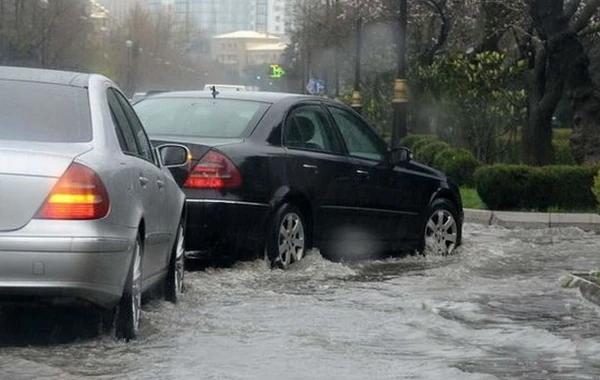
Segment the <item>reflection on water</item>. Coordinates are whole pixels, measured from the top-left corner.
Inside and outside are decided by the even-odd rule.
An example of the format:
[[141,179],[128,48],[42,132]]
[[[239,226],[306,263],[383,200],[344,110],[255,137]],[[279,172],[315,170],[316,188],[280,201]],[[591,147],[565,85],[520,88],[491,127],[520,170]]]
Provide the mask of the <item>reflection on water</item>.
[[600,309],[582,299],[576,291],[559,288],[556,280],[566,272],[600,266],[600,237],[576,229],[517,231],[468,225],[465,232],[465,243],[455,256],[444,258],[406,257],[394,259],[346,263],[328,262],[315,253],[285,272],[270,270],[262,261],[239,263],[233,267],[192,272],[186,277],[189,292],[178,306],[156,300],[145,306],[140,340],[127,344],[99,334],[95,312],[38,308],[5,310],[0,313],[0,379],[76,379],[86,376],[102,379],[311,379],[597,379],[600,375]]

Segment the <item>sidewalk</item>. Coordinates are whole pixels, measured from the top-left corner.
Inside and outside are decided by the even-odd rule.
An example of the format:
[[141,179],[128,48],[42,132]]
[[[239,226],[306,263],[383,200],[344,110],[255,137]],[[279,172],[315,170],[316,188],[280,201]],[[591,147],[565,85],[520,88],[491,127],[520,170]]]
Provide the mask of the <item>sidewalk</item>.
[[555,227],[576,227],[586,231],[600,233],[600,215],[596,214],[543,213],[533,212],[512,212],[496,211],[465,209],[465,222],[470,223],[501,226],[507,228],[516,228],[537,229]]

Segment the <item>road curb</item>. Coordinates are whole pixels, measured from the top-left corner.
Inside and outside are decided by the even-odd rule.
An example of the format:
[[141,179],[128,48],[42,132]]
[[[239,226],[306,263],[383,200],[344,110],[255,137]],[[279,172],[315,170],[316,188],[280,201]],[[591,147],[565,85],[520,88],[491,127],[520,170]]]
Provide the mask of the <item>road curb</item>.
[[555,227],[555,228],[576,227],[586,231],[600,233],[600,215],[596,214],[576,213],[555,213],[521,212],[495,211],[485,210],[465,209],[464,211],[466,223],[470,223],[486,225],[495,225],[507,228],[514,228],[537,229]]

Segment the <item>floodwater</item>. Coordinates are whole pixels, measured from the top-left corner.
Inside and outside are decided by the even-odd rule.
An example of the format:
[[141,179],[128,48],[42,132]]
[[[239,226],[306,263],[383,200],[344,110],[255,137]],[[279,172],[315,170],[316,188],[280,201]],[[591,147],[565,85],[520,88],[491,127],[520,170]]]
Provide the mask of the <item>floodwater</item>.
[[128,344],[98,334],[94,312],[28,307],[0,311],[0,379],[255,379],[259,380],[306,379],[561,379],[600,379],[600,308],[583,299],[577,290],[560,288],[558,278],[570,271],[600,268],[600,237],[574,228],[527,231],[467,225],[463,245],[452,258],[427,258],[419,256],[345,264],[329,262],[314,253],[287,271],[270,271],[262,261],[242,263],[228,269],[212,269],[187,273],[187,293],[177,306],[161,301],[150,301],[144,309],[140,339]]

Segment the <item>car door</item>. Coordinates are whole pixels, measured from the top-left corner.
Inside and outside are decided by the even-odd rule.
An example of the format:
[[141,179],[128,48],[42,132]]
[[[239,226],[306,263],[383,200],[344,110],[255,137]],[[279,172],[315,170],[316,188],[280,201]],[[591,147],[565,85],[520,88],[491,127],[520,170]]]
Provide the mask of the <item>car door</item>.
[[385,143],[362,119],[352,112],[344,108],[329,104],[328,108],[345,143],[353,168],[356,187],[355,200],[357,216],[356,224],[371,237],[383,244],[374,248],[389,249],[398,249],[398,242],[407,238],[410,224],[418,222],[417,215],[410,211],[402,208],[403,200],[410,196],[405,190],[404,182],[408,180],[407,176],[389,163],[388,151]]
[[286,151],[286,174],[290,187],[307,195],[313,206],[315,238],[317,246],[339,234],[344,225],[349,223],[354,200],[351,171],[350,165],[343,149],[343,145],[339,136],[335,131],[326,110],[320,102],[309,102],[296,105],[288,112],[283,129],[283,145]]
[[165,191],[165,175],[161,169],[158,160],[150,143],[135,113],[126,99],[118,90],[111,88],[109,92],[109,104],[111,104],[111,110],[117,114],[126,135],[126,139],[131,140],[137,149],[137,154],[132,157],[132,163],[138,176],[139,192],[144,205],[145,235],[145,248],[143,264],[144,277],[151,283],[157,275],[161,274],[165,268],[165,257],[170,250],[171,233],[166,230],[165,215],[169,211],[165,211],[166,198]]

